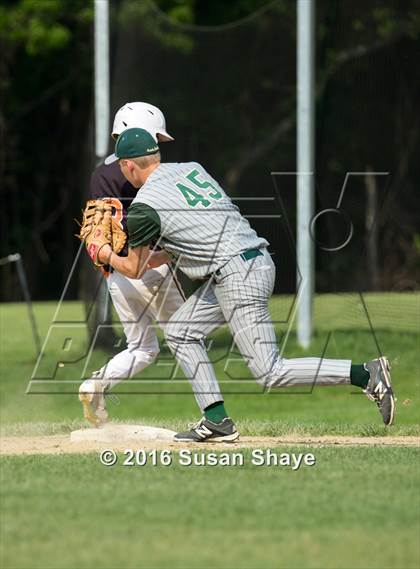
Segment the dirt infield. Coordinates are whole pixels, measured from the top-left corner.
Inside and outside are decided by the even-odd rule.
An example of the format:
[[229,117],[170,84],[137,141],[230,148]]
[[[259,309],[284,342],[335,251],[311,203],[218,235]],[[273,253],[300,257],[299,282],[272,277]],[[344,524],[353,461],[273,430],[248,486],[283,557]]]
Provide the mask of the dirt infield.
[[214,450],[221,450],[245,448],[275,447],[299,445],[318,446],[336,445],[341,446],[393,446],[420,447],[420,438],[411,436],[369,437],[335,436],[293,436],[271,437],[242,437],[236,443],[205,443],[201,444],[168,442],[164,441],[133,441],[127,440],[121,443],[110,443],[86,441],[82,442],[70,442],[70,435],[55,435],[53,436],[12,436],[0,438],[0,455],[28,455],[49,454],[53,455],[87,453],[100,451],[106,448],[110,448],[116,451],[122,451],[127,448],[152,450],[191,448],[208,448]]

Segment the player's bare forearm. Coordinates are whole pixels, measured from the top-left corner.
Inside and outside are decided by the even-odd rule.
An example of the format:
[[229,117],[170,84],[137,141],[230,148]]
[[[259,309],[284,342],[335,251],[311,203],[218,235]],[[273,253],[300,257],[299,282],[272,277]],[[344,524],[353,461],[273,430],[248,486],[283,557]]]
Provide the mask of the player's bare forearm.
[[127,257],[121,257],[114,253],[109,245],[105,245],[99,252],[99,260],[103,263],[111,265],[114,269],[129,278],[136,279],[140,279],[147,269],[148,261],[152,253],[148,247],[129,248]]
[[169,256],[164,250],[159,250],[161,251],[154,251],[151,255],[148,261],[148,268],[152,269],[171,262],[171,260]]

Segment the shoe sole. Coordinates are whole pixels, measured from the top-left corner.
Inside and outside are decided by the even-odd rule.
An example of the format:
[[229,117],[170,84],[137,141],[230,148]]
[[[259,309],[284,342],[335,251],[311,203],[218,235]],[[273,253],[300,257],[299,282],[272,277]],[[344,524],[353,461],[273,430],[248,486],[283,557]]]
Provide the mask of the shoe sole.
[[228,442],[226,443],[234,442],[239,439],[239,432],[232,433],[234,434],[218,437],[213,437],[199,440],[195,440],[188,438],[174,438],[173,440],[176,442],[188,442],[201,443],[205,443]]
[[98,427],[101,423],[100,419],[96,415],[93,410],[91,405],[93,398],[93,393],[85,393],[81,392],[83,393],[79,393],[79,399],[81,403],[83,408],[83,412],[85,419],[89,421],[93,426]]
[[395,407],[396,409],[395,398],[393,392],[391,382],[390,369],[389,360],[385,357],[379,357],[379,361],[387,387],[389,388],[391,392],[390,396],[391,402],[391,412],[390,419],[388,423],[385,424],[390,427],[393,423],[395,415]]

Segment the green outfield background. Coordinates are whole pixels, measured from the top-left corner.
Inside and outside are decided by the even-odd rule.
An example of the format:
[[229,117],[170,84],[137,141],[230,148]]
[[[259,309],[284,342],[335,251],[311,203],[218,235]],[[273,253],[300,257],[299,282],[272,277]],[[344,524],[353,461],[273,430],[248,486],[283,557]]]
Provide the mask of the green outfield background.
[[[248,450],[244,467],[148,467],[101,466],[96,453],[85,455],[2,457],[1,477],[2,503],[1,525],[2,567],[25,568],[209,568],[381,568],[398,569],[419,567],[419,449],[403,447],[277,447],[276,452],[315,452],[317,466],[293,472],[290,468],[257,467],[250,464]],[[311,394],[289,391],[261,394],[253,380],[240,386],[247,394],[238,395],[234,379],[229,382],[223,370],[230,337],[226,329],[214,334],[210,353],[226,393],[226,404],[243,435],[313,434],[378,435],[419,435],[418,295],[385,293],[363,295],[380,350],[390,358],[398,405],[396,424],[386,430],[374,405],[352,388],[314,388]],[[76,395],[65,390],[41,396],[34,385],[26,395],[36,359],[24,304],[2,304],[1,309],[1,393],[1,430],[5,436],[45,435],[69,432],[84,425]],[[330,357],[348,357],[360,361],[377,356],[377,349],[361,298],[357,294],[317,296],[315,304],[315,334],[308,354],[319,355],[324,350],[327,333],[332,332],[325,354]],[[113,421],[130,421],[179,428],[199,416],[187,384],[174,385],[168,380],[158,384],[164,393],[139,393],[141,382],[125,382],[108,403]],[[273,297],[271,310],[281,342],[288,326],[285,321],[293,303],[293,297]],[[43,338],[49,330],[57,305],[51,302],[35,304],[35,313]],[[58,320],[70,322],[83,320],[83,304],[69,301],[59,309]],[[62,337],[46,344],[45,369],[63,359]],[[81,366],[64,363],[51,384],[53,390],[62,387],[60,381],[74,378]],[[287,356],[306,355],[297,347],[293,325],[284,351]],[[154,364],[139,377],[143,379],[167,376],[167,367]],[[94,352],[90,367],[99,366],[111,355],[98,350]],[[87,344],[81,327],[73,339],[75,347]],[[246,369],[239,360],[229,370],[246,377]],[[167,364],[171,357],[163,345],[162,358]],[[77,381],[69,387],[77,392]],[[180,388],[185,394],[174,394]]]
[[[244,467],[124,467],[120,463],[111,469],[100,465],[97,453],[83,455],[2,457],[1,567],[18,569],[54,568],[166,568],[193,569],[322,568],[417,568],[419,564],[419,473],[420,455],[418,447],[279,447],[276,452],[314,452],[317,465],[294,472],[289,468],[251,466],[249,459],[250,451],[245,451],[246,462]],[[352,388],[314,388],[313,393],[297,394],[291,390],[262,394],[250,377],[246,395],[233,394],[223,369],[231,335],[224,329],[214,334],[210,353],[226,393],[226,405],[242,434],[255,435],[305,434],[388,435],[420,435],[419,419],[418,314],[419,306],[417,294],[367,294],[363,297],[381,351],[390,358],[398,404],[396,424],[386,430],[374,405]],[[24,304],[2,304],[1,309],[1,430],[5,436],[28,436],[67,433],[84,425],[76,394],[62,392],[46,395],[26,393],[36,359]],[[316,296],[315,306],[315,332],[309,355],[321,355],[328,333],[332,332],[325,355],[331,357],[348,357],[360,361],[377,356],[376,344],[360,297],[356,294]],[[182,394],[169,393],[141,394],[129,392],[130,382],[125,382],[109,402],[111,417],[117,421],[131,421],[177,428],[198,417],[197,407],[187,385],[181,384]],[[270,306],[280,341],[284,340],[287,316],[293,303],[292,297],[274,297]],[[43,338],[48,332],[57,304],[35,303],[35,313]],[[69,301],[60,308],[59,320],[73,322],[83,319],[83,304]],[[45,369],[63,359],[62,337],[46,344]],[[62,380],[74,378],[81,368],[64,363],[52,384],[57,388]],[[293,325],[285,348],[285,356],[302,356],[306,353],[297,346]],[[154,364],[138,378],[164,377],[168,369]],[[95,351],[89,364],[94,370],[111,354]],[[72,340],[82,349],[87,339],[80,327]],[[246,369],[239,360],[230,370],[246,377]],[[163,345],[162,358],[167,364],[172,358]],[[171,391],[169,379],[160,389]],[[133,382],[133,391],[139,391],[141,384]],[[77,391],[77,382],[69,388]]]
[[[294,329],[287,321],[294,305],[292,296],[273,296],[270,309],[285,357],[320,356],[351,359],[357,363],[378,357],[378,344],[382,354],[389,356],[398,402],[397,419],[392,433],[409,434],[415,432],[419,421],[419,398],[420,384],[418,360],[419,296],[415,293],[367,293],[361,298],[359,294],[318,295],[314,303],[315,331],[311,348],[305,351],[297,345]],[[77,301],[62,304],[56,316],[62,328],[51,332],[36,377],[52,376],[41,383],[29,383],[34,373],[36,359],[25,304],[5,304],[1,305],[2,321],[2,422],[2,428],[9,431],[24,422],[51,423],[80,422],[80,409],[76,394],[86,359],[80,356],[87,353],[87,330],[83,323],[85,307]],[[211,336],[210,357],[215,363],[218,378],[222,383],[228,409],[243,432],[250,434],[281,434],[290,429],[314,433],[385,434],[379,413],[360,391],[350,386],[330,388],[316,387],[302,391],[287,389],[264,393],[251,377],[239,354],[233,353],[228,369],[230,376],[245,378],[240,384],[229,382],[225,367],[231,344],[230,332],[225,327]],[[133,381],[125,381],[112,392],[117,396],[109,401],[112,419],[156,422],[169,427],[178,427],[198,417],[198,409],[187,381],[181,382],[183,375],[177,374],[174,381],[169,380],[175,361],[161,340],[161,353],[158,360]],[[35,303],[35,313],[43,340],[52,324],[57,302]],[[87,375],[104,364],[112,354],[94,350],[87,367]],[[74,348],[69,352],[63,351],[63,342],[71,334]],[[122,350],[125,339],[114,351]],[[159,383],[145,383],[156,378]],[[120,327],[115,325],[116,333],[120,334]],[[57,367],[59,362],[64,362],[64,367]]]

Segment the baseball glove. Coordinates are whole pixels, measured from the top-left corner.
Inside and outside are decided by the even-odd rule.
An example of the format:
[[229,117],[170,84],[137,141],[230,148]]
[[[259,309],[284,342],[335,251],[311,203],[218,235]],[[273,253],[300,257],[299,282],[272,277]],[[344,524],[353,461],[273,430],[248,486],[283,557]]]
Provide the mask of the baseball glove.
[[98,261],[98,255],[101,248],[106,244],[110,244],[114,252],[118,254],[124,247],[126,240],[126,235],[119,225],[112,217],[112,205],[105,200],[89,200],[83,212],[83,218],[78,237],[86,244],[87,250],[95,265],[99,267],[104,265]]

